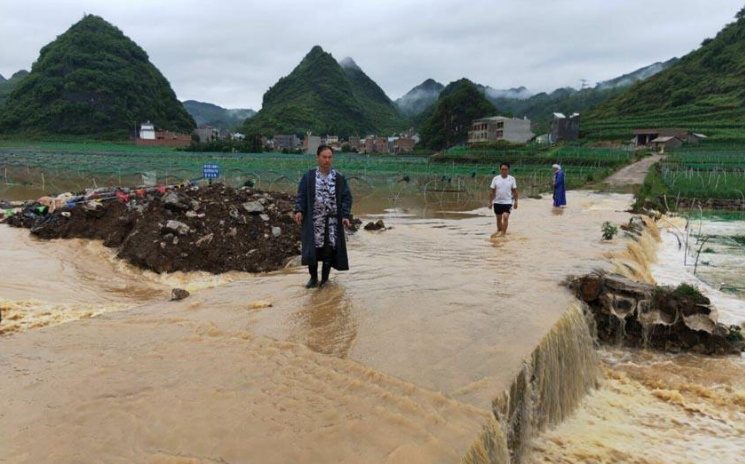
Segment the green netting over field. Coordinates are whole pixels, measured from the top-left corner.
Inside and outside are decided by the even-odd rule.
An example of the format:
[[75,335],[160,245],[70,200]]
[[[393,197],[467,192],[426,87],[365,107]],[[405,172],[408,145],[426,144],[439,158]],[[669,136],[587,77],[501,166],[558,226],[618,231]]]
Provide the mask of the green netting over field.
[[[204,163],[220,165],[220,182],[235,186],[250,184],[261,188],[292,191],[303,173],[316,165],[316,156],[274,153],[249,154],[176,152],[168,149],[147,150],[142,147],[95,144],[48,144],[42,147],[24,146],[11,147],[0,144],[0,196],[12,186],[31,186],[36,192],[55,193],[104,186],[136,186],[153,180],[159,184],[170,184],[201,179]],[[551,165],[557,162],[565,167],[567,187],[575,188],[600,180],[633,159],[627,151],[570,147],[534,152],[532,148],[519,150],[481,150],[470,160],[441,158],[435,161],[429,157],[334,154],[334,166],[349,178],[358,192],[384,191],[395,197],[406,192],[430,196],[464,198],[481,201],[486,195],[491,179],[498,171],[500,162],[509,161],[523,196],[551,191],[553,173]]]
[[668,157],[662,165],[661,174],[672,195],[686,198],[745,199],[745,146],[741,145],[703,145],[699,147],[690,147],[676,150]]

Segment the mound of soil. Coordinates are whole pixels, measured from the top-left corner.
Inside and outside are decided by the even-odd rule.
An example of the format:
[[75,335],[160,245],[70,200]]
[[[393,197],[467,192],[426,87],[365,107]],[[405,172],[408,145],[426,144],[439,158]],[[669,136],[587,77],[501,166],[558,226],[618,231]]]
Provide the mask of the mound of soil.
[[217,274],[229,271],[264,272],[283,268],[289,259],[300,253],[300,227],[292,220],[293,196],[280,193],[270,193],[248,188],[236,189],[220,184],[207,186],[188,186],[167,191],[141,191],[122,189],[114,199],[100,202],[84,201],[56,209],[51,213],[42,213],[38,205],[28,205],[23,214],[17,214],[6,221],[10,226],[30,228],[32,234],[44,239],[69,238],[101,239],[106,247],[118,249],[118,257],[136,266],[160,273],[179,271],[206,271]]

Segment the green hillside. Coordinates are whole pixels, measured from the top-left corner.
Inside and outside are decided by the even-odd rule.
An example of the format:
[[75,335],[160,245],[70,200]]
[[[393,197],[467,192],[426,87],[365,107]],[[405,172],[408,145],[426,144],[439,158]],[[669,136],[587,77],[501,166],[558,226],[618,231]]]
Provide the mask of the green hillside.
[[2,107],[5,101],[12,91],[18,84],[21,81],[30,73],[24,69],[13,74],[10,79],[5,79],[0,76],[0,96],[0,107]]
[[440,94],[443,90],[444,86],[432,79],[427,79],[421,84],[415,87],[400,98],[395,101],[395,104],[401,114],[406,117],[412,118],[418,115],[436,102]]
[[227,109],[214,104],[192,100],[188,100],[183,102],[184,107],[194,119],[197,125],[201,125],[205,124],[218,129],[232,129],[239,126],[248,118],[253,116],[257,113],[251,109]]
[[125,139],[131,134],[139,122],[150,120],[159,128],[188,133],[195,127],[194,121],[177,99],[167,80],[149,60],[147,53],[118,29],[98,16],[88,15],[42,49],[28,76],[19,83],[9,96],[0,114],[0,133],[18,136],[43,137],[63,135],[111,139]]
[[437,150],[454,146],[467,141],[467,133],[473,120],[484,117],[497,115],[497,108],[485,98],[482,92],[468,79],[463,78],[448,85],[441,93],[435,105],[419,115],[426,117],[421,127],[422,144],[429,148]]
[[701,132],[718,141],[745,140],[745,47],[745,8],[737,14],[736,22],[729,24],[712,39],[704,40],[701,47],[685,56],[668,69],[642,82],[635,84],[625,92],[594,108],[586,114],[583,120],[583,131],[590,139],[631,139],[633,128],[673,127]]
[[319,46],[315,46],[289,75],[283,77],[264,94],[262,108],[255,116],[245,122],[241,129],[244,133],[269,135],[283,133],[304,133],[309,130],[316,134],[337,134],[341,136],[372,133],[386,133],[404,127],[403,121],[397,116],[389,99],[361,70],[350,74],[328,53]]
[[345,72],[350,83],[354,94],[361,106],[367,120],[381,133],[390,133],[405,127],[406,123],[405,119],[399,115],[393,103],[385,93],[371,78],[367,76],[351,58],[345,58],[340,63]]
[[522,100],[501,98],[489,100],[501,109],[503,114],[512,115],[516,117],[527,117],[532,121],[544,126],[546,126],[555,112],[570,114],[576,112],[582,113],[598,104],[603,102],[625,91],[624,87],[602,89],[596,88],[583,89],[579,91],[569,88],[558,89],[550,93],[539,93],[527,99]]

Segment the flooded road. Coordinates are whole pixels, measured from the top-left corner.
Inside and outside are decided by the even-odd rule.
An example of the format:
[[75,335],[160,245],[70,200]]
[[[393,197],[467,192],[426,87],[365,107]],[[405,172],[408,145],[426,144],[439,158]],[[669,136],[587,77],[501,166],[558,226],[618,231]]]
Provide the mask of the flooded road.
[[[599,241],[602,221],[626,222],[629,196],[570,191],[568,209],[552,210],[549,200],[524,200],[511,219],[509,236],[492,240],[494,218],[485,208],[460,219],[414,219],[395,211],[384,216],[390,230],[380,233],[361,232],[350,240],[351,272],[334,274],[329,288],[305,291],[306,270],[298,268],[259,276],[236,276],[232,283],[181,276],[162,278],[123,268],[104,250],[79,243],[40,243],[9,236],[15,246],[2,248],[3,276],[2,298],[15,302],[33,300],[54,305],[54,314],[74,303],[113,309],[94,317],[31,331],[36,315],[25,313],[26,325],[0,339],[0,385],[4,393],[0,410],[1,462],[78,462],[82,461],[190,463],[227,462],[458,462],[492,418],[492,400],[509,386],[527,358],[574,301],[561,283],[566,276],[609,266],[604,254],[622,249],[624,243]],[[182,302],[166,302],[168,290],[178,282],[204,288]],[[46,276],[23,264],[29,256],[58,264],[39,264]]]

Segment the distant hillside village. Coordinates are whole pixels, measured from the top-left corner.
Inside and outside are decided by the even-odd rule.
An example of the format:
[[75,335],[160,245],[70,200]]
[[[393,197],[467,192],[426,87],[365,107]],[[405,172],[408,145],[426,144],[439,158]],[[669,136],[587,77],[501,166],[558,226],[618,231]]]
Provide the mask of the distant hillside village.
[[[334,151],[373,154],[405,154],[413,152],[422,137],[413,129],[389,136],[376,135],[341,137],[329,134],[322,136],[307,134],[301,137],[295,134],[278,134],[271,137],[261,137],[260,146],[265,150],[309,154],[314,154],[320,145],[329,145]],[[545,144],[563,141],[576,141],[579,137],[579,114],[575,113],[569,118],[557,112],[550,124],[550,133],[537,137],[533,131],[533,124],[529,119],[498,116],[477,119],[472,122],[468,134],[467,143],[471,145],[483,143],[508,142],[515,144],[524,144],[530,142]],[[245,141],[246,135],[239,132],[214,128],[208,125],[201,125],[190,134],[181,134],[157,129],[153,123],[149,121],[141,124],[137,140],[138,145],[153,146],[187,147],[193,143],[200,144],[217,141]]]
[[[316,136],[309,133],[301,137],[295,134],[278,134],[271,137],[261,137],[260,146],[263,150],[290,153],[315,154],[319,145],[327,145],[337,152],[348,152],[366,154],[407,154],[412,153],[422,137],[412,129],[391,136],[368,135],[364,137],[352,136],[345,139],[335,135]],[[561,113],[554,113],[549,125],[548,133],[537,135],[533,132],[535,126],[527,117],[519,118],[496,116],[477,119],[471,122],[466,143],[471,146],[489,143],[508,142],[512,144],[524,144],[532,142],[541,145],[578,141],[580,132],[580,116],[577,112],[568,117]],[[246,140],[246,135],[224,129],[217,129],[207,125],[201,125],[190,134],[183,134],[157,129],[153,123],[148,121],[141,124],[137,140],[137,145],[181,147],[218,141],[233,141],[240,142]],[[633,131],[634,136],[631,142],[637,148],[647,147],[663,152],[667,148],[677,148],[685,143],[694,144],[706,139],[706,135],[678,129],[663,128],[661,129],[638,129]]]
[[[276,151],[293,153],[314,154],[320,145],[329,145],[334,151],[345,152],[391,154],[400,154],[411,153],[421,140],[421,136],[412,129],[390,136],[368,135],[363,137],[357,136],[351,136],[345,139],[335,135],[329,135],[319,136],[309,133],[300,138],[297,134],[278,134],[271,137],[261,137],[260,142],[261,148],[267,151]],[[201,125],[190,134],[179,134],[157,129],[152,122],[148,121],[141,124],[137,140],[137,145],[148,146],[160,146],[187,147],[193,143],[200,144],[218,141],[242,141],[246,140],[246,135],[239,132],[213,128],[208,125]]]

